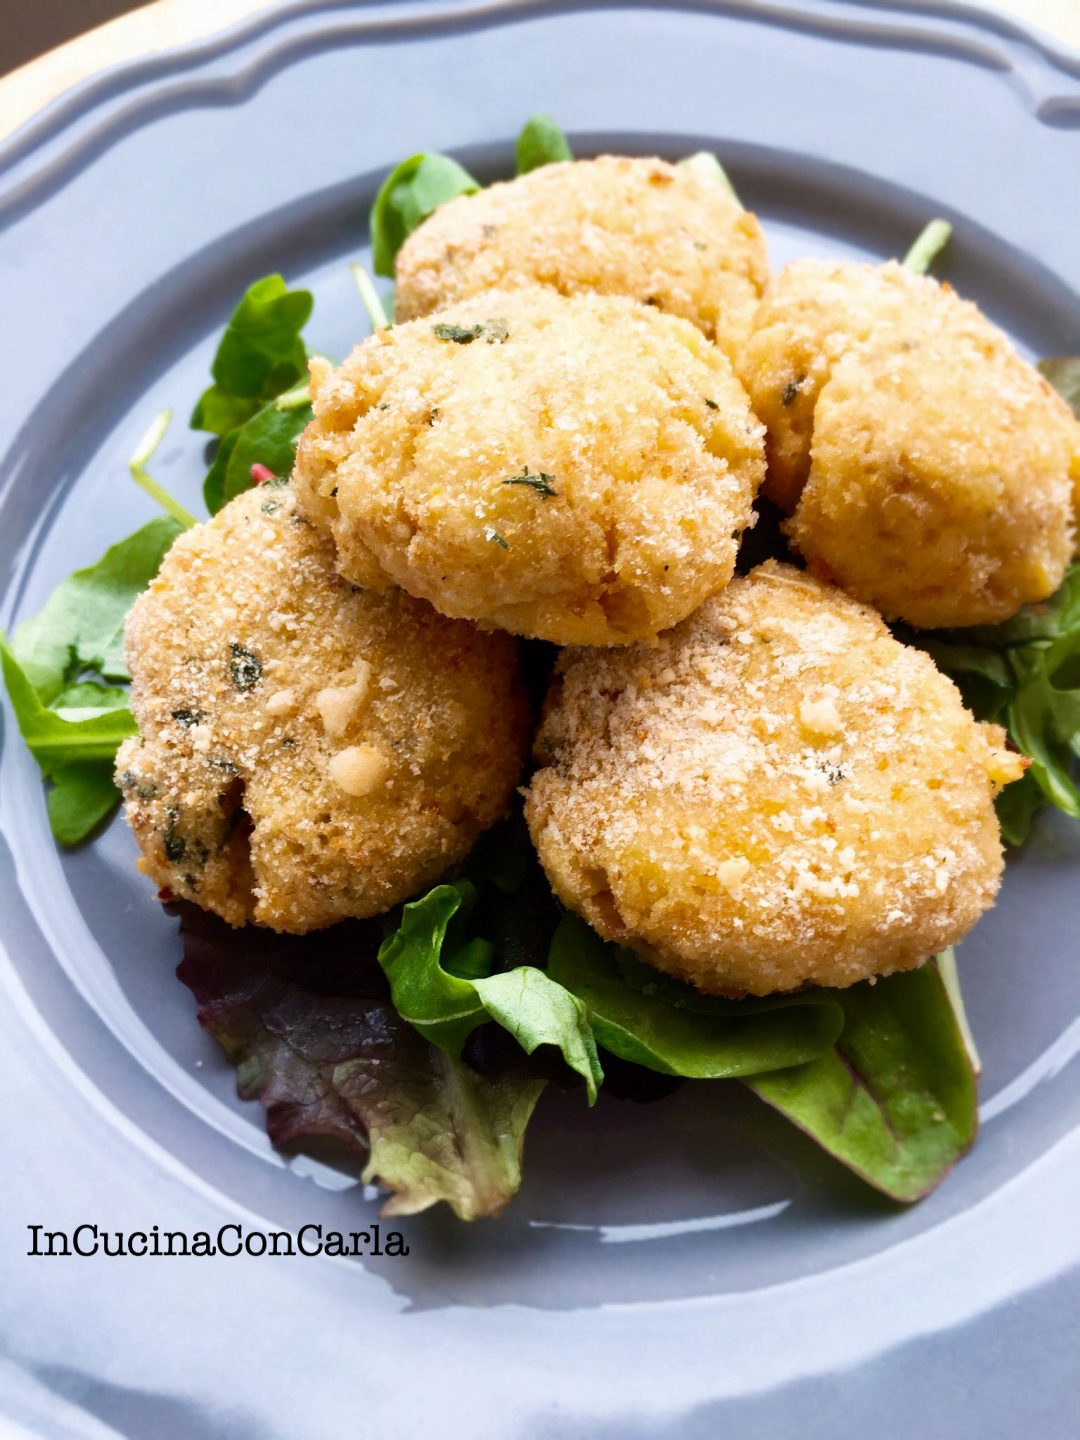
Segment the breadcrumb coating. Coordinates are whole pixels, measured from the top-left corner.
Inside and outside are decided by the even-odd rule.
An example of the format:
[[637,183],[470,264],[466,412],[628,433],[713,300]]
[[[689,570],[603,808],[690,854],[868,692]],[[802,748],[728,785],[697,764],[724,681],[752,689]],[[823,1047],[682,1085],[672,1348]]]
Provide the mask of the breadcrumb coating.
[[537,288],[483,296],[368,338],[336,372],[317,362],[311,367],[315,417],[300,440],[294,474],[301,509],[333,534],[341,573],[369,589],[397,584],[447,615],[561,644],[622,644],[651,636],[681,619],[728,582],[764,469],[763,433],[726,358],[689,323],[620,297],[565,297]]
[[800,260],[780,273],[758,311],[755,332],[738,365],[756,413],[766,425],[769,472],[764,491],[792,514],[787,533],[813,567],[885,614],[924,628],[996,623],[1051,594],[1060,584],[1074,547],[1073,488],[1080,483],[1080,427],[1061,399],[977,308],[931,278],[911,274],[894,262],[878,267]]
[[769,274],[765,241],[756,217],[744,209],[726,187],[691,166],[679,166],[654,158],[608,157],[552,164],[441,205],[405,242],[396,261],[396,317],[403,321],[423,316],[489,290],[541,284],[564,294],[597,293],[628,296],[688,320],[734,357],[748,335],[756,304]]
[[913,966],[965,935],[996,895],[1004,861],[992,796],[1001,785],[1022,775],[1026,761],[1007,750],[1002,729],[973,721],[955,688],[924,653],[896,642],[875,612],[805,573],[771,560],[732,585],[654,645],[616,651],[576,650],[563,654],[535,749],[541,767],[529,786],[525,813],[541,860],[556,894],[606,938],[631,947],[649,961],[711,993],[761,995],[814,983],[839,987]]
[[213,519],[178,537],[150,588],[138,599],[126,625],[126,652],[139,735],[123,743],[116,764],[128,820],[143,852],[139,867],[156,883],[237,925],[252,921],[281,931],[304,932],[343,918],[373,915],[417,892],[466,855],[479,833],[505,811],[525,755],[528,718],[513,641],[449,620],[397,591],[375,595],[355,588],[335,573],[331,542],[297,512],[291,486],[265,486],[238,496]]

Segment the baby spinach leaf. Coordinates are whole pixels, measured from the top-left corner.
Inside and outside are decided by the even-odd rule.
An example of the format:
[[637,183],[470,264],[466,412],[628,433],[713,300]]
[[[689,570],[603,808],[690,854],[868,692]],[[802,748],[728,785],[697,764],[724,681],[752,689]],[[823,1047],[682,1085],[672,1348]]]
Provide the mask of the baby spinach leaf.
[[563,131],[550,116],[540,113],[530,118],[525,124],[516,141],[516,174],[521,175],[547,164],[573,160],[574,156]]
[[[1072,775],[1073,757],[1080,754],[1080,663],[1080,631],[1063,635],[1052,645],[1043,650],[1017,649],[1009,653],[1017,676],[1016,694],[1006,709],[1008,728],[1020,750],[1032,759],[1029,773],[1049,801],[1073,818],[1080,819],[1080,791]],[[1076,668],[1075,683],[1058,682],[1058,677],[1071,664]]]
[[276,1146],[315,1136],[330,1136],[369,1156],[362,1179],[390,1190],[383,1215],[411,1215],[444,1201],[465,1221],[499,1212],[520,1186],[523,1133],[545,1082],[516,1071],[489,1080],[427,1042],[394,1010],[374,954],[379,935],[370,922],[349,922],[306,936],[281,935],[251,927],[237,928],[184,903],[178,909],[185,953],[177,975],[196,997],[199,1023],[216,1039],[237,1071],[237,1089],[244,1099],[258,1098],[265,1108],[268,1134]]
[[41,611],[18,627],[10,647],[1,639],[3,675],[19,727],[45,778],[53,782],[46,804],[54,836],[69,846],[85,838],[120,799],[113,782],[113,760],[120,741],[135,730],[125,689],[89,677],[87,671],[110,680],[127,679],[122,652],[124,619],[134,599],[157,574],[162,559],[184,527],[171,517],[159,517],[111,548],[93,565],[76,571],[56,588]]
[[452,158],[435,152],[423,152],[405,159],[389,175],[378,192],[371,211],[370,226],[373,266],[377,275],[393,278],[396,255],[408,236],[441,205],[458,196],[476,192],[480,187],[477,181]]
[[203,483],[204,502],[211,516],[217,513],[231,496],[226,495],[225,487],[228,468],[240,434],[240,426],[222,438],[218,445],[212,462]]
[[22,623],[14,633],[11,648],[26,678],[44,705],[54,704],[62,691],[85,670],[93,670],[107,679],[124,679],[127,675],[123,659],[123,621],[136,596],[151,582],[181,527],[173,518],[159,517],[108,549],[97,563],[74,572],[55,589],[40,612]]
[[451,921],[476,898],[469,881],[437,886],[421,899],[404,907],[399,928],[384,941],[377,957],[390,983],[392,998],[399,1014],[436,1046],[457,1057],[466,1039],[477,1026],[491,1019],[506,1029],[528,1054],[544,1043],[560,1049],[567,1064],[584,1078],[591,1104],[603,1077],[584,1004],[536,967],[523,966],[498,974],[490,974],[494,948],[483,938],[464,939],[460,920],[456,933],[451,932]]
[[937,964],[930,963],[918,969],[831,993],[844,1010],[844,1029],[831,1050],[807,1064],[747,1079],[750,1088],[795,1123],[837,1159],[883,1193],[904,1203],[918,1200],[935,1186],[973,1143],[977,1128],[976,1076]]
[[5,682],[20,731],[45,774],[50,778],[60,766],[72,761],[106,760],[111,761],[120,742],[136,730],[134,719],[126,707],[95,711],[77,720],[62,718],[57,712],[43,705],[4,638],[0,634],[0,654]]
[[88,718],[90,714],[102,713],[127,706],[129,695],[127,688],[105,685],[97,681],[83,680],[68,686],[56,697],[52,708],[65,720],[77,720]]
[[1047,802],[1041,788],[1033,775],[1028,772],[1020,780],[1007,785],[996,798],[995,805],[1003,841],[1008,846],[1017,848],[1023,845],[1029,838],[1036,814]]
[[1038,363],[1037,368],[1058,392],[1070,407],[1075,415],[1080,419],[1080,357],[1052,357],[1044,359]]
[[280,274],[272,274],[253,283],[244,294],[230,318],[211,367],[214,383],[200,398],[191,417],[191,427],[223,436],[247,420],[265,403],[304,379],[308,356],[300,334],[313,309],[313,295],[306,289],[290,290]]
[[204,483],[204,497],[209,511],[214,515],[230,500],[252,486],[252,465],[263,465],[275,475],[287,477],[292,471],[298,440],[314,414],[305,388],[302,393],[299,389],[282,396],[259,409],[245,424],[223,439]]
[[718,1078],[750,1075],[803,1064],[827,1052],[840,1035],[844,1014],[831,993],[819,992],[732,1001],[705,996],[690,986],[667,978],[628,951],[605,942],[580,919],[568,914],[561,922],[552,941],[547,974],[586,1004],[596,1041],[615,1055],[664,1074],[696,1078]]
[[979,718],[1004,723],[1015,746],[1033,761],[1025,778],[1006,787],[996,801],[1003,835],[1009,845],[1024,843],[1039,805],[1050,803],[1074,818],[1080,818],[1080,789],[1075,780],[1075,758],[1080,755],[1080,563],[1072,566],[1058,591],[1043,604],[1025,607],[1002,625],[939,632],[912,637],[959,686],[966,703]]
[[116,806],[120,798],[114,779],[112,759],[105,761],[77,761],[58,766],[52,776],[53,784],[47,795],[47,812],[53,837],[62,845],[73,846],[83,841]]
[[[59,711],[45,706],[4,638],[0,634],[0,665],[19,729],[45,778],[54,782],[47,803],[52,832],[61,843],[71,845],[83,839],[120,799],[112,781],[114,755],[121,741],[136,730],[134,719],[126,705],[80,706]],[[101,699],[116,692],[100,686]],[[86,691],[80,686],[76,698],[86,699]]]

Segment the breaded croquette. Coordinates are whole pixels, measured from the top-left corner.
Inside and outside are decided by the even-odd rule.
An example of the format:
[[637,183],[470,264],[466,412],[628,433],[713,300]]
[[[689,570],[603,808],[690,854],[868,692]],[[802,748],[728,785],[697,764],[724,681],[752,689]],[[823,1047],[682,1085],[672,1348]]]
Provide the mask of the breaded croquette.
[[674,165],[659,159],[607,155],[591,160],[546,165],[511,181],[496,184],[443,205],[408,238],[396,260],[396,319],[412,320],[490,290],[541,284],[564,294],[596,293],[628,296],[690,321],[733,357],[748,335],[754,309],[768,275],[765,241],[755,216],[745,210],[726,186],[694,164]]
[[914,966],[963,936],[994,900],[1004,863],[993,799],[996,789],[1023,774],[1023,759],[1006,750],[1003,730],[973,721],[954,686],[922,651],[899,644],[874,611],[793,567],[768,561],[649,647],[564,653],[536,745],[539,768],[529,787],[525,811],[534,842],[555,894],[602,934],[709,993],[761,995],[814,983],[837,987]]
[[739,534],[751,520],[751,504],[764,470],[762,431],[726,358],[691,323],[619,297],[565,296],[535,288],[490,294],[369,337],[336,372],[316,361],[312,368],[315,417],[300,441],[294,475],[301,509],[333,534],[340,572],[368,589],[398,585],[450,616],[561,644],[621,644],[652,636],[682,619],[732,577]]
[[336,574],[331,541],[297,512],[291,486],[265,486],[239,495],[211,521],[180,535],[126,623],[126,649],[139,734],[122,744],[116,768],[128,818],[143,853],[140,866],[158,885],[238,925],[250,920],[283,931],[304,932],[341,919],[374,915],[417,892],[465,856],[481,831],[505,811],[525,754],[528,720],[513,641],[449,620],[398,591],[370,595]]
[[813,568],[886,615],[922,628],[996,623],[1055,591],[1074,551],[1072,490],[1080,480],[1080,426],[1049,385],[972,303],[961,300],[947,287],[891,263],[877,267],[800,260],[780,273],[758,311],[753,338],[737,364],[756,413],[766,426],[769,473],[764,491],[791,513],[787,532]]

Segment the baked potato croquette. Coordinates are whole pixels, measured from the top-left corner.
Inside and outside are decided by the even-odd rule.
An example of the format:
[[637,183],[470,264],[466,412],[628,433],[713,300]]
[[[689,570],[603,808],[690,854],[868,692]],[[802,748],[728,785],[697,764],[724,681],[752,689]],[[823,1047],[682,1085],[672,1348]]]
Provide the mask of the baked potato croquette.
[[928,277],[911,274],[895,263],[877,267],[802,261],[783,270],[760,307],[754,336],[738,364],[756,413],[766,425],[769,472],[764,491],[791,513],[787,532],[812,567],[885,614],[924,628],[995,623],[1050,595],[1060,584],[1074,548],[1073,489],[1080,480],[1080,428],[1062,400],[976,307]]
[[749,333],[754,310],[768,275],[765,241],[755,216],[744,209],[726,186],[691,165],[676,165],[654,158],[602,156],[598,159],[551,164],[440,206],[405,242],[396,260],[396,319],[409,321],[489,290],[541,284],[564,294],[597,293],[628,296],[689,320],[733,357]]
[[569,650],[562,658],[535,749],[540,765],[527,793],[526,818],[542,863],[557,896],[606,938],[634,948],[643,958],[710,993],[761,995],[813,983],[836,987],[915,966],[965,934],[995,897],[1004,861],[992,796],[1001,785],[1022,775],[1026,761],[1007,750],[1002,729],[973,721],[955,688],[924,653],[895,641],[876,613],[805,573],[770,561],[732,585],[655,644],[616,651]]
[[297,514],[291,486],[251,489],[175,542],[150,588],[138,599],[126,625],[126,649],[139,734],[122,745],[116,767],[128,818],[143,853],[140,866],[158,885],[238,925],[250,920],[282,931],[305,932],[343,918],[373,915],[421,890],[466,855],[479,833],[505,811],[525,755],[528,720],[513,641],[449,620],[398,591],[373,596],[338,577],[327,537]]
[[299,504],[309,516],[332,532],[342,574],[369,589],[398,585],[448,615],[560,644],[618,644],[646,638],[679,621],[731,579],[738,543],[764,470],[763,433],[726,358],[689,323],[622,298],[594,296],[567,298],[538,288],[485,296],[369,337],[336,372],[317,362],[312,367],[314,418],[301,438],[294,472]]

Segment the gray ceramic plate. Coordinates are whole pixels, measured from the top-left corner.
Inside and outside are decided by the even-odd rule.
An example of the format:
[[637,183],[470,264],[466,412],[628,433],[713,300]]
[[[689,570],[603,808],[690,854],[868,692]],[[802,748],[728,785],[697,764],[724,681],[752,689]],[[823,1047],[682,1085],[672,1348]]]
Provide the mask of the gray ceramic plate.
[[[653,1107],[550,1098],[529,1137],[527,1185],[502,1220],[466,1228],[437,1213],[408,1222],[409,1259],[27,1259],[27,1226],[206,1229],[237,1219],[275,1229],[311,1222],[348,1230],[374,1218],[376,1202],[330,1164],[276,1156],[174,976],[176,934],[133,869],[133,843],[119,824],[82,852],[61,857],[47,832],[39,780],[6,715],[0,787],[4,1037],[0,1066],[7,1144],[0,1179],[2,1242],[0,1414],[41,1436],[318,1437],[365,1432],[456,1437],[836,1436],[1075,1436],[1077,1197],[1079,829],[1052,815],[1009,869],[1001,903],[963,947],[962,966],[984,1065],[982,1139],[938,1194],[906,1212],[878,1201],[736,1087],[689,1086]],[[151,513],[126,480],[125,460],[150,416],[168,404],[183,414],[202,385],[215,335],[239,289],[273,268],[316,291],[315,345],[342,354],[364,328],[345,262],[363,253],[368,202],[389,165],[418,148],[451,149],[484,178],[507,169],[517,127],[537,108],[554,111],[582,154],[602,148],[674,155],[714,146],[767,226],[775,262],[800,253],[881,257],[901,252],[929,215],[946,214],[957,228],[948,274],[1033,354],[1079,350],[1080,61],[970,7],[832,3],[635,5],[442,4],[283,4],[225,37],[108,74],[53,107],[0,156],[5,377],[1,391],[3,624],[38,607],[53,583]],[[157,467],[172,490],[197,504],[201,442],[176,425]]]

